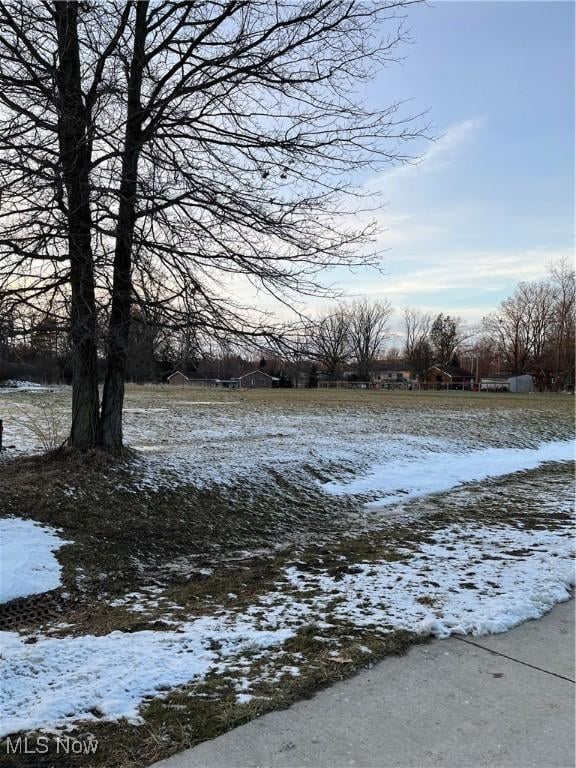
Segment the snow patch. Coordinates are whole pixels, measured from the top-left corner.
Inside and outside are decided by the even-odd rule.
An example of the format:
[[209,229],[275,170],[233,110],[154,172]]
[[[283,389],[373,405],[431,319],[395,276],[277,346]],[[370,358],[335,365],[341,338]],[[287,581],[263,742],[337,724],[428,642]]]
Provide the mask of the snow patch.
[[147,408],[139,408],[133,407],[135,408],[124,408],[123,411],[124,413],[141,414],[155,413],[166,412],[170,409],[166,408],[155,408],[151,407]]
[[0,708],[3,714],[0,726],[0,737],[17,732],[43,728],[60,729],[71,725],[77,720],[117,719],[124,717],[133,722],[140,722],[139,708],[146,697],[161,695],[161,691],[204,678],[209,672],[220,667],[223,659],[237,658],[242,653],[280,645],[294,634],[294,630],[282,627],[275,629],[256,629],[256,620],[249,616],[204,617],[181,625],[178,631],[169,632],[143,631],[128,633],[116,631],[108,635],[41,639],[33,644],[26,644],[16,633],[0,632],[0,648],[4,659],[2,684],[0,688]]
[[[334,578],[325,573],[310,574],[291,567],[285,573],[290,583],[311,605],[312,610],[361,627],[373,627],[376,631],[407,630],[426,636],[447,637],[453,634],[485,635],[504,632],[527,620],[540,618],[557,603],[569,600],[575,581],[572,528],[556,531],[542,531],[495,527],[453,526],[433,535],[431,542],[420,545],[414,553],[411,549],[400,550],[406,561],[363,563],[355,567],[354,572]],[[332,600],[338,603],[327,611]]]
[[0,393],[21,392],[25,391],[28,392],[46,392],[51,391],[50,388],[44,386],[30,381],[18,380],[7,380],[0,385]]
[[238,401],[228,401],[215,400],[211,401],[175,401],[179,407],[183,406],[187,406],[192,407],[199,405],[206,405],[222,407],[223,406],[231,406],[238,405]]
[[448,490],[464,483],[479,481],[493,477],[498,477],[520,471],[533,469],[546,462],[556,462],[573,460],[575,456],[575,442],[571,440],[543,443],[537,449],[521,448],[489,448],[461,453],[429,453],[421,457],[393,459],[383,464],[374,464],[367,473],[349,481],[332,481],[321,485],[326,492],[337,495],[378,494],[378,498],[368,503],[367,508],[377,508],[408,499]]
[[18,598],[41,593],[55,589],[61,585],[61,567],[53,553],[68,542],[60,538],[56,530],[33,521],[16,518],[5,518],[0,520],[0,603]]

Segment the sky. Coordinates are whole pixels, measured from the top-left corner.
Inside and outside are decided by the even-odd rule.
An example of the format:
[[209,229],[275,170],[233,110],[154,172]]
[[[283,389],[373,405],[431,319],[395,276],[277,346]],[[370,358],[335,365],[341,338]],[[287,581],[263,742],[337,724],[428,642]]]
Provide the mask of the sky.
[[474,325],[512,292],[517,282],[545,277],[547,265],[565,255],[572,259],[574,240],[574,8],[573,2],[441,0],[433,4],[410,7],[407,16],[412,42],[402,49],[403,62],[390,65],[366,87],[365,97],[370,104],[382,107],[398,99],[411,99],[410,109],[417,113],[427,109],[435,140],[418,149],[424,153],[420,164],[385,170],[362,180],[367,188],[378,193],[385,206],[376,216],[384,231],[377,246],[387,249],[382,258],[383,275],[364,269],[352,274],[340,269],[328,277],[328,281],[356,296],[391,300],[395,307],[411,306],[457,315]]

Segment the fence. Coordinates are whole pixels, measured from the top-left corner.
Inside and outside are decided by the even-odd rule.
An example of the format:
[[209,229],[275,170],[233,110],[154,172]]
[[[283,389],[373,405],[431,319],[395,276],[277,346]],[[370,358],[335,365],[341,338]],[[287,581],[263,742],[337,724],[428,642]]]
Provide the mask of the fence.
[[321,381],[316,385],[320,389],[346,389],[379,390],[430,391],[477,391],[477,387],[467,382],[452,383],[432,382],[427,382],[421,383],[413,381],[393,381],[386,380],[382,381],[363,382],[351,381]]
[[379,388],[375,382],[340,381],[318,381],[317,388],[353,389],[374,389]]

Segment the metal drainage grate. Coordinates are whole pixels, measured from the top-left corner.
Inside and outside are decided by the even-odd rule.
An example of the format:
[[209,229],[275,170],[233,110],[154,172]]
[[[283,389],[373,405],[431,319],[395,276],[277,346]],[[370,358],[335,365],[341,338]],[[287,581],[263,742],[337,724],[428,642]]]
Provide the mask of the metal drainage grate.
[[12,630],[24,628],[38,627],[50,621],[61,618],[65,601],[59,589],[39,595],[15,599],[6,603],[0,604],[0,630]]

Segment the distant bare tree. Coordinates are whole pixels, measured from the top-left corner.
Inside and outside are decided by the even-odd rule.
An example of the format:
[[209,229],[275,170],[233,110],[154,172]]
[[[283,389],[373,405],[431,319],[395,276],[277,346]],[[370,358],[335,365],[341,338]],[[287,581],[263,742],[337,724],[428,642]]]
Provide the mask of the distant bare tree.
[[360,379],[366,381],[371,379],[373,365],[376,359],[383,353],[385,341],[389,338],[389,325],[393,310],[389,301],[383,301],[371,302],[365,300],[356,302],[348,309],[349,321],[349,334],[351,351]]
[[484,319],[484,327],[493,340],[499,355],[509,372],[515,375],[523,374],[530,366],[541,366],[545,364],[546,349],[551,330],[554,305],[553,293],[549,284],[545,282],[536,283],[520,283],[512,296],[501,302],[499,310]]
[[532,360],[535,365],[548,368],[549,364],[547,360],[550,339],[553,327],[555,307],[555,297],[551,285],[547,280],[531,283],[521,283],[518,288],[518,292],[521,296],[521,302],[526,308],[531,337],[530,342],[530,351]]
[[326,373],[332,378],[337,378],[346,364],[350,361],[351,355],[350,322],[350,314],[344,306],[340,305],[336,309],[325,314],[312,323],[309,327],[309,343],[311,355],[317,362],[321,363]]
[[551,344],[554,386],[556,390],[574,385],[575,354],[574,341],[576,337],[576,274],[573,265],[566,258],[550,266],[550,280],[554,303],[552,314]]
[[509,297],[501,303],[499,311],[484,318],[484,328],[493,341],[499,357],[503,361],[505,369],[515,375],[523,373],[528,363],[530,354],[530,336],[522,306],[519,302]]
[[406,361],[410,368],[420,381],[425,381],[429,369],[433,362],[432,350],[430,340],[430,333],[433,321],[431,313],[408,307],[404,311],[404,328],[406,338],[404,352]]
[[478,379],[489,376],[494,373],[497,373],[498,361],[498,351],[493,339],[490,335],[479,330],[473,339],[471,339],[462,353],[461,363],[463,367],[468,369],[476,374]]
[[[412,0],[354,0],[344,3],[316,0],[300,4],[252,0],[92,2],[6,0],[0,6],[0,293],[13,305],[34,306],[49,295],[69,299],[74,375],[70,447],[122,447],[122,412],[133,306],[142,272],[152,264],[164,288],[161,304],[165,323],[179,329],[192,320],[194,328],[216,338],[232,334],[265,342],[278,333],[268,320],[234,300],[227,289],[231,276],[239,276],[287,303],[296,295],[323,293],[317,275],[325,266],[375,263],[376,257],[357,248],[374,234],[372,225],[360,231],[335,225],[334,211],[343,212],[342,196],[350,190],[350,173],[360,168],[407,159],[402,144],[420,133],[394,103],[380,110],[367,109],[354,95],[355,86],[392,58],[403,37],[401,12]],[[98,310],[108,318],[105,332],[106,372],[101,404],[98,389]]]

